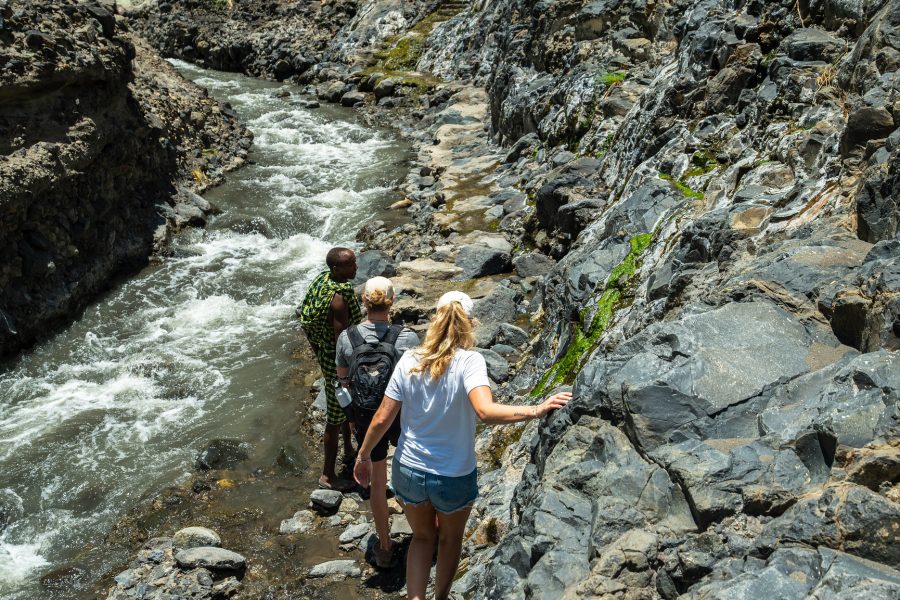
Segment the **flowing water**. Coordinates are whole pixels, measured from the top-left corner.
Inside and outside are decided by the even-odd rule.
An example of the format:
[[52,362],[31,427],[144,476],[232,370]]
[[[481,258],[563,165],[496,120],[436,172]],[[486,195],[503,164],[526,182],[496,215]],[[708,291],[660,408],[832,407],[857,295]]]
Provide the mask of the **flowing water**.
[[251,441],[258,452],[278,445],[277,432],[293,416],[297,401],[289,395],[297,333],[291,316],[310,280],[321,270],[327,249],[338,243],[350,245],[359,226],[383,213],[395,184],[404,175],[408,150],[388,133],[364,126],[349,110],[328,107],[313,112],[296,104],[297,88],[288,99],[273,96],[282,86],[231,74],[212,73],[178,62],[177,67],[220,99],[229,101],[256,137],[250,165],[229,176],[229,181],[206,196],[223,211],[205,230],[187,231],[175,241],[175,256],[152,265],[110,291],[64,331],[12,363],[0,366],[0,598],[26,599],[46,595],[39,582],[40,575],[76,561],[92,571],[110,566],[102,548],[84,554],[130,507],[161,487],[189,476],[198,450],[211,438],[234,438]]

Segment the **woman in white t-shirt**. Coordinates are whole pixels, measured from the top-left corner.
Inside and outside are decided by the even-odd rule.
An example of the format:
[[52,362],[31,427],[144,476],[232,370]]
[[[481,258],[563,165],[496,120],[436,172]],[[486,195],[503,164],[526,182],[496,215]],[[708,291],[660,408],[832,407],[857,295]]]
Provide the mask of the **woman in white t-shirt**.
[[424,345],[406,352],[397,364],[380,407],[358,452],[354,475],[361,486],[367,486],[370,478],[372,450],[402,407],[400,436],[392,466],[392,484],[413,531],[413,538],[407,554],[407,586],[409,599],[425,599],[435,538],[438,542],[435,589],[435,599],[447,599],[459,561],[464,530],[472,505],[478,494],[474,444],[476,416],[488,424],[514,423],[542,416],[565,405],[572,396],[568,393],[557,394],[534,406],[507,406],[493,403],[484,357],[470,349],[474,346],[472,300],[460,291],[445,293],[437,303],[437,312],[427,332]]

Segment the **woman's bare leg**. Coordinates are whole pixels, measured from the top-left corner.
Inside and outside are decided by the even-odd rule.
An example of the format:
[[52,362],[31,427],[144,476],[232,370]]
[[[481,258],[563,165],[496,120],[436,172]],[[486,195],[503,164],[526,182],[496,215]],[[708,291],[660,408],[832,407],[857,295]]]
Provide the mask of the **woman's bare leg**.
[[386,493],[387,483],[387,471],[386,460],[372,462],[371,480],[370,503],[377,535],[379,540],[379,544],[382,550],[390,550],[392,546],[389,530],[388,519],[389,516]]
[[438,548],[436,570],[435,593],[435,600],[447,600],[460,560],[462,541],[468,517],[471,511],[471,506],[461,510],[450,513],[437,512],[438,530]]
[[431,503],[427,501],[417,506],[405,505],[404,510],[413,533],[411,542],[407,554],[407,587],[409,600],[425,600],[435,541],[437,537],[437,532],[435,528],[435,511]]

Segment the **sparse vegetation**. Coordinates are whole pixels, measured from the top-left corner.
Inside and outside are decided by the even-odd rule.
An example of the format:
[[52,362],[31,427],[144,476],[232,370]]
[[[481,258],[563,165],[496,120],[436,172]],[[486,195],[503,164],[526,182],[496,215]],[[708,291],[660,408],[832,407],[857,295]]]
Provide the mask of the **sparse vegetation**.
[[698,191],[691,188],[682,180],[675,180],[670,174],[660,173],[659,178],[670,182],[686,197],[690,198],[703,199],[704,195],[702,191]]
[[835,66],[829,63],[816,78],[816,82],[819,89],[831,86],[834,82],[836,77],[837,71]]
[[604,72],[597,76],[596,81],[599,84],[605,85],[607,87],[611,87],[624,81],[626,77],[626,72],[620,71],[615,72]]
[[653,234],[641,234],[629,239],[630,251],[623,261],[612,270],[608,277],[598,300],[592,320],[586,331],[583,327],[583,321],[587,315],[587,311],[582,311],[582,323],[575,327],[574,336],[562,358],[545,372],[532,393],[533,397],[540,395],[548,388],[560,383],[572,383],[584,360],[595,348],[614,314],[633,295],[628,287],[632,277],[639,267],[643,254],[652,241]]
[[194,180],[197,185],[204,185],[208,183],[208,177],[201,168],[197,167],[191,170],[191,174]]

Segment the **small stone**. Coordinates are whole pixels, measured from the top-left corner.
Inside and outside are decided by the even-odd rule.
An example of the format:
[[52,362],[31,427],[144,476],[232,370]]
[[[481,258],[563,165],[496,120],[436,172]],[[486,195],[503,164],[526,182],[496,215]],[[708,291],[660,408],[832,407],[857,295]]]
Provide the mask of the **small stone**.
[[389,498],[388,501],[388,507],[389,513],[394,515],[403,513],[403,509],[395,498]]
[[362,537],[370,531],[370,525],[367,523],[362,523],[360,524],[352,525],[339,535],[339,542],[343,544],[349,543]]
[[309,578],[318,578],[331,576],[352,577],[359,577],[362,572],[358,565],[352,560],[334,560],[316,565],[311,569],[308,575]]
[[307,510],[303,510],[295,513],[293,517],[282,521],[279,530],[281,534],[305,533],[314,528],[316,515],[311,511]]
[[394,210],[398,209],[407,208],[413,205],[414,201],[408,198],[403,199],[393,203],[389,207],[389,209]]
[[355,512],[359,510],[359,504],[355,499],[345,497],[340,505],[340,511],[347,513]]
[[179,549],[187,549],[204,546],[213,547],[217,547],[221,546],[221,538],[217,533],[209,529],[202,527],[187,527],[176,532],[173,538],[173,546]]
[[317,489],[310,494],[310,499],[314,506],[330,510],[336,509],[340,506],[344,496],[339,491],[333,490]]
[[390,536],[412,536],[412,530],[405,516],[403,515],[394,515],[391,520]]

